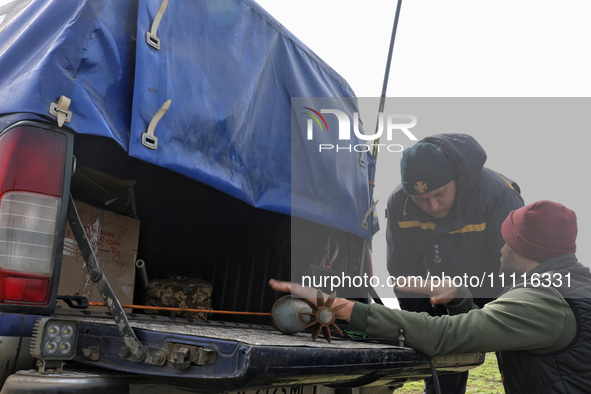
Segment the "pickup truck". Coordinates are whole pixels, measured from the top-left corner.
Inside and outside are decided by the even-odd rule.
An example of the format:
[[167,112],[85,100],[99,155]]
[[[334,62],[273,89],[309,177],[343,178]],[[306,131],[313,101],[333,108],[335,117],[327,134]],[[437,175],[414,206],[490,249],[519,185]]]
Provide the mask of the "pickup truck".
[[[379,228],[372,193],[374,158],[365,152],[319,151],[318,142],[338,144],[335,117],[323,116],[318,102],[306,105],[294,98],[331,99],[329,107],[356,111],[355,96],[347,82],[252,0],[193,1],[185,0],[14,0],[0,3],[0,383],[3,393],[172,392],[389,392],[407,382],[439,373],[471,369],[484,361],[481,353],[429,359],[404,342],[362,338],[311,339],[309,331],[286,336],[272,326],[269,312],[280,297],[267,286],[268,279],[297,280],[312,274],[363,275],[371,274],[370,239]],[[137,235],[128,255],[119,251],[123,230],[107,230],[107,214],[135,222]],[[341,295],[373,302],[366,287]],[[83,209],[97,210],[103,219],[90,223]],[[353,134],[349,142],[359,146],[363,141]]]

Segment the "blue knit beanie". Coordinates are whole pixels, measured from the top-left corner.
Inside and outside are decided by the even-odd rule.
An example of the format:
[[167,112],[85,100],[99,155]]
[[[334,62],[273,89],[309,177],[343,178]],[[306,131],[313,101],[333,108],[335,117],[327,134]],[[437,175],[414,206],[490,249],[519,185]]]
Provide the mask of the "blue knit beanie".
[[429,192],[445,185],[455,179],[455,173],[450,162],[440,148],[431,143],[425,142],[418,142],[414,145],[404,150],[401,160],[401,171],[402,187],[407,194],[420,194]]

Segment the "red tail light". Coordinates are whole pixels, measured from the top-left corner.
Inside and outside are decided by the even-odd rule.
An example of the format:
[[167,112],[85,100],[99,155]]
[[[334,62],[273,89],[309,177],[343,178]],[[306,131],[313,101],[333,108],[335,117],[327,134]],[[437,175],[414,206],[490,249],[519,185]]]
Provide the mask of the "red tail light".
[[67,137],[62,134],[29,126],[23,126],[8,130],[0,136],[0,303],[9,304],[44,305],[49,303],[55,260],[57,235],[60,222],[67,147]]

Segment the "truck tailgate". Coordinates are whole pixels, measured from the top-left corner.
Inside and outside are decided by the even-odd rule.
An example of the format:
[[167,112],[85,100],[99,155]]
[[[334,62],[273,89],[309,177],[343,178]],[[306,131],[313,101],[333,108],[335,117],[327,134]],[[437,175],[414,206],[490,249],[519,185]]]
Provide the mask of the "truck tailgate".
[[[76,361],[88,365],[142,375],[152,380],[187,389],[198,387],[202,390],[215,392],[262,387],[321,384],[339,387],[357,387],[367,385],[392,385],[409,380],[415,380],[431,375],[429,359],[412,348],[355,340],[334,338],[331,344],[320,338],[313,342],[309,334],[303,333],[290,336],[281,333],[270,326],[215,322],[192,321],[159,317],[140,317],[130,317],[130,322],[142,344],[151,350],[158,349],[163,352],[157,358],[160,365],[133,362],[126,359],[124,344],[113,322],[109,318],[95,317],[80,317],[80,332],[85,334],[79,339]],[[482,363],[485,355],[477,353],[439,357],[430,361],[440,373],[470,369]]]

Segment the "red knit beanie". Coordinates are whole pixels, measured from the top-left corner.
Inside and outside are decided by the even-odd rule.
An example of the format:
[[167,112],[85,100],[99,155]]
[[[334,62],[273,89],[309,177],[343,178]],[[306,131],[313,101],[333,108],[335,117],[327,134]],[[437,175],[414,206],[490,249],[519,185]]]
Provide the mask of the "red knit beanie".
[[517,253],[538,262],[542,262],[561,255],[576,252],[577,221],[575,212],[560,204],[546,200],[536,202],[512,211],[503,223],[501,229],[502,235],[506,243]]

